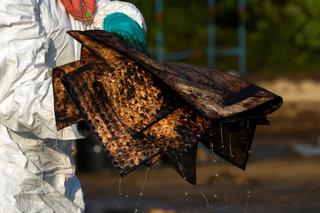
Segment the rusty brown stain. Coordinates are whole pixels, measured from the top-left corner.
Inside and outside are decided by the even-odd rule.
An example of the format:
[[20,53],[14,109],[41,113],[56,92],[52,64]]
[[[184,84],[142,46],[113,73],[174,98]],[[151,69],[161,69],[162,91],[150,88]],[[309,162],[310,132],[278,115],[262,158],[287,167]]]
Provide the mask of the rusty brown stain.
[[53,70],[52,79],[53,83],[54,99],[54,103],[56,122],[57,129],[59,130],[63,128],[71,125],[81,120],[82,120],[81,114],[80,113],[75,106],[70,96],[63,85],[61,81],[62,76],[66,75],[65,74],[73,72],[78,66],[79,68],[80,63],[81,62],[77,61],[60,67],[58,67]]

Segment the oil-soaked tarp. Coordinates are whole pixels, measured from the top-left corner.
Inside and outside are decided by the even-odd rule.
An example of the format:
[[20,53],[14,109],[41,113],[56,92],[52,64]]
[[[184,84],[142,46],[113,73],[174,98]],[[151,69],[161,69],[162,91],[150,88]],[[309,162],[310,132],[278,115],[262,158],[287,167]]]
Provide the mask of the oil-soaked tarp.
[[105,146],[106,150],[118,172],[123,176],[143,164],[150,166],[156,162],[164,155],[168,156],[177,172],[192,184],[196,184],[196,155],[198,143],[203,143],[206,147],[226,160],[243,169],[247,162],[256,126],[260,124],[268,124],[266,116],[280,107],[282,103],[282,98],[264,89],[226,73],[186,64],[172,62],[160,63],[149,57],[127,47],[122,40],[113,34],[102,31],[72,31],[68,33],[82,44],[82,52],[80,61],[56,68],[53,72],[57,128],[62,128],[80,120],[86,120],[101,143]]

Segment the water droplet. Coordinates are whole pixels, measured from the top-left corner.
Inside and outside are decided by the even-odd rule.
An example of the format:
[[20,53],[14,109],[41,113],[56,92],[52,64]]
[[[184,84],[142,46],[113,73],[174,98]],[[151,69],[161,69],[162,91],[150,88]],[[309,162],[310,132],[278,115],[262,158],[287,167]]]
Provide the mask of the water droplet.
[[102,150],[100,146],[101,145],[96,145],[93,147],[93,151],[96,153],[100,153]]
[[229,136],[229,148],[230,156],[233,157],[234,157],[232,150],[232,135],[230,131]]
[[206,207],[209,208],[210,208],[210,206],[209,202],[207,198],[202,191],[200,191],[201,195],[202,195],[206,202]]
[[187,192],[185,192],[185,201],[188,202],[189,200],[189,193]]
[[122,194],[121,189],[122,179],[120,176],[118,186],[118,195],[121,196]]
[[214,146],[212,142],[210,143],[211,153],[215,152],[213,150]]
[[150,169],[150,167],[147,167],[145,173],[144,183],[143,184],[140,190],[139,196],[143,196],[144,194],[144,190],[147,183],[148,177],[148,173]]
[[223,125],[221,121],[220,126],[220,132],[221,140],[222,148],[224,148],[224,143],[223,130]]

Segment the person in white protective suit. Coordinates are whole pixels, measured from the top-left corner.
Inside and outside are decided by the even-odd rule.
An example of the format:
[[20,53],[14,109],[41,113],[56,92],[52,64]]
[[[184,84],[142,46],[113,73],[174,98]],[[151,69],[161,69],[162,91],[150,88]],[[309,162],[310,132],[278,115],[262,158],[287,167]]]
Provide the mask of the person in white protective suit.
[[[101,0],[96,2],[95,14],[88,14],[94,17],[93,23],[79,21],[67,12],[62,0],[20,0],[0,0],[0,7],[0,212],[80,212],[84,211],[83,195],[79,181],[75,175],[75,169],[71,154],[72,140],[83,137],[78,133],[76,126],[68,127],[60,131],[56,130],[54,111],[53,94],[51,74],[53,68],[79,59],[80,51],[80,45],[65,33],[69,30],[105,29],[114,24],[109,30],[125,32],[114,25],[119,15],[123,23],[128,18],[139,26],[145,35],[146,27],[142,15],[133,4],[117,1]],[[107,20],[108,15],[113,16],[112,20]],[[83,2],[84,0],[73,0]]]

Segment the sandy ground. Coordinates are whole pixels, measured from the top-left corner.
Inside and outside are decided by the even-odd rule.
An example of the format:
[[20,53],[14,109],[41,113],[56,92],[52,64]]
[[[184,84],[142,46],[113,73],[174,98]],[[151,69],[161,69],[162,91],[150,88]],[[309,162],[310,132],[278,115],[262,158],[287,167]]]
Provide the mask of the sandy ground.
[[198,157],[198,186],[193,186],[185,182],[171,167],[160,165],[151,168],[147,173],[144,167],[124,178],[120,179],[113,169],[105,169],[92,173],[79,173],[86,196],[87,212],[101,213],[100,212],[116,213],[138,212],[167,213],[188,212],[192,213],[221,212],[258,212],[294,212],[320,212],[320,156],[310,157],[297,152],[294,147],[300,144],[317,145],[320,141],[320,86],[319,82],[309,80],[291,81],[284,79],[256,83],[284,97],[285,103],[281,109],[270,117],[271,127],[259,127],[253,145],[249,162],[246,171],[242,171],[210,153],[202,152]]

